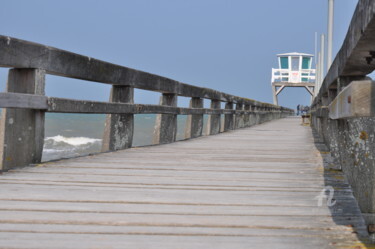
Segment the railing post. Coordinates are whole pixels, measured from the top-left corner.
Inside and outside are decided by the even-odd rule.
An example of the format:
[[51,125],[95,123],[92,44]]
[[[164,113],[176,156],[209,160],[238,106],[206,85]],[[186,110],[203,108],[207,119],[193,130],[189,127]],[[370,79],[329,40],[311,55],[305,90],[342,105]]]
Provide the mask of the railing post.
[[266,115],[266,120],[264,121],[268,121],[272,120],[271,116],[272,112],[271,114],[271,108],[267,107],[265,109],[266,113],[265,117]]
[[[225,114],[224,119],[224,131],[234,130],[234,115],[232,114]],[[233,110],[233,102],[227,102],[225,105],[225,109],[228,110]]]
[[[237,114],[236,112],[235,119],[235,129],[239,129],[239,128],[243,127],[243,116],[245,115],[241,114]],[[241,111],[243,110],[243,103],[237,103],[236,106],[236,110]]]
[[[158,114],[156,118],[156,122],[154,132],[153,144],[162,144],[171,143],[176,141],[177,125],[177,115],[175,114]],[[177,94],[165,93],[163,93],[160,99],[160,105],[176,107],[177,105]]]
[[[133,147],[132,146],[134,127],[134,114],[108,114],[106,117],[105,129],[103,137],[102,150],[103,152],[108,151],[112,151],[124,149]],[[110,102],[119,103],[125,103],[134,104],[134,88],[127,86],[112,86],[110,97]]]
[[261,114],[262,112],[261,117],[261,123],[262,123],[266,122],[267,114],[266,116],[267,112],[266,114],[266,108],[265,107],[261,107]]
[[259,114],[260,107],[258,106],[254,106],[253,109],[254,113],[254,117],[255,121],[254,120],[254,125],[260,124],[260,112]]
[[[193,138],[197,137],[202,136],[203,124],[203,114],[196,114],[192,115],[188,115],[186,122],[185,134],[185,138]],[[203,108],[204,104],[203,103],[203,99],[195,97],[192,97],[190,101],[190,108]]]
[[[251,126],[250,121],[250,115],[252,114],[248,113],[245,113],[244,116],[244,127],[248,127]],[[244,109],[246,112],[250,112],[251,108],[252,107],[248,104],[245,104]]]
[[[3,109],[2,116],[0,123],[0,170],[5,171],[12,168],[41,162],[44,139],[44,132],[45,112],[39,110],[19,109]],[[9,72],[7,86],[7,92],[21,93],[43,95],[45,94],[45,71],[38,69],[11,69]]]
[[251,127],[252,126],[257,124],[257,116],[255,110],[256,110],[256,106],[251,106],[250,122]]
[[[220,133],[221,121],[220,114],[210,114],[212,115],[209,115],[207,126],[208,124],[208,134],[211,135],[219,134]],[[211,100],[211,109],[219,109],[221,108],[221,104],[220,100]]]

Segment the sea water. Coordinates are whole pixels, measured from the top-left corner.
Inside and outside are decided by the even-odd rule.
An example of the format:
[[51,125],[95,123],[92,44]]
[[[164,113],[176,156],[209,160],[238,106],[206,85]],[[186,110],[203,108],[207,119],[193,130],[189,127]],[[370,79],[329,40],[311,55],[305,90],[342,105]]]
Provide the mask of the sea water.
[[[73,114],[47,113],[45,123],[45,137],[42,161],[48,161],[63,158],[73,157],[100,152],[101,150],[102,141],[106,116],[101,114]],[[152,144],[156,115],[152,114],[137,114],[134,119],[134,129],[133,146],[143,146]],[[186,115],[178,115],[177,123],[177,140],[181,140],[185,139],[185,135]],[[205,124],[207,121],[207,116],[205,115]]]

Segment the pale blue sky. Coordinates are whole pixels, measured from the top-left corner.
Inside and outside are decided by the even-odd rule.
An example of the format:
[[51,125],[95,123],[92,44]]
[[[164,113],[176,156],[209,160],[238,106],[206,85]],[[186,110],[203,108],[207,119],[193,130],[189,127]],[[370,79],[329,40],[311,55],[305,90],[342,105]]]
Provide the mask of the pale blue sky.
[[[215,89],[232,94],[268,102],[272,101],[270,82],[271,76],[271,68],[277,66],[276,53],[296,52],[314,53],[314,33],[326,33],[327,0],[195,0],[104,0],[100,1],[88,0],[2,0],[0,11],[0,34],[40,43],[141,70],[168,77],[186,83]],[[47,95],[81,99],[107,100],[109,89],[107,85],[51,76],[47,76]],[[356,5],[358,0],[335,0],[335,11],[334,54],[338,51],[345,36]],[[279,101],[281,105],[294,108],[298,104],[308,104],[309,96],[306,90],[288,88],[280,96]],[[138,91],[136,97],[137,103],[157,103],[159,94]],[[0,69],[0,87],[4,90],[7,70]],[[182,106],[187,104],[181,99]]]

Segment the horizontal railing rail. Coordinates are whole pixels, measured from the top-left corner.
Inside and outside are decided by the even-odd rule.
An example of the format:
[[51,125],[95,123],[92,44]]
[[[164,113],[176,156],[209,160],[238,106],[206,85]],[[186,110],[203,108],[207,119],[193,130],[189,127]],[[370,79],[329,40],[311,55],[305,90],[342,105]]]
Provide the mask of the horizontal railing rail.
[[[0,36],[0,66],[10,68],[7,85],[7,92],[0,93],[0,107],[7,108],[2,112],[0,139],[0,149],[1,169],[6,170],[11,168],[40,162],[43,148],[44,134],[44,116],[46,112],[67,113],[107,114],[103,140],[102,151],[112,151],[132,147],[134,128],[134,114],[157,114],[154,136],[154,144],[168,143],[176,141],[177,115],[188,115],[185,134],[187,139],[202,136],[203,124],[203,115],[209,115],[207,130],[209,135],[218,134],[222,129],[226,131],[249,126],[293,114],[294,110],[254,100],[236,96],[211,89],[193,86],[160,76],[113,64],[70,52],[43,45],[4,36]],[[70,99],[45,96],[45,74],[51,74],[64,77],[73,78],[112,85],[111,94],[108,102]],[[134,89],[142,89],[161,93],[160,105],[140,104],[134,104]],[[190,97],[190,108],[177,107],[178,96]],[[203,99],[211,99],[211,108],[204,108]],[[224,115],[224,123],[221,125],[221,115]],[[225,102],[225,109],[221,108],[221,102]]]
[[256,106],[269,107],[274,107],[272,104],[264,103],[254,100],[239,97],[211,89],[194,86],[176,81],[168,78],[149,73],[110,63],[74,53],[43,45],[5,36],[0,36],[0,67],[17,68],[33,68],[45,70],[45,73],[60,76],[120,86],[127,86],[139,89],[155,91],[163,93],[172,93],[187,97],[196,97],[236,103],[239,102]]

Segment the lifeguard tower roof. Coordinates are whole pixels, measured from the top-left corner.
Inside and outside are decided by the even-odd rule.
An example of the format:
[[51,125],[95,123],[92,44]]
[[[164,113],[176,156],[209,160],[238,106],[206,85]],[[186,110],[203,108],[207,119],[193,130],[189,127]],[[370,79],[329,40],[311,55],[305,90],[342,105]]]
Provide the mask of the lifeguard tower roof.
[[314,57],[314,55],[310,54],[303,53],[293,52],[291,53],[289,53],[277,54],[278,57],[285,56],[301,56]]

